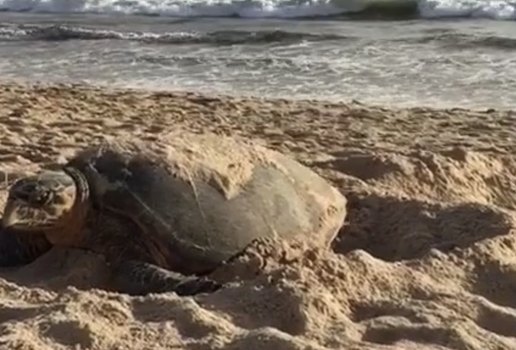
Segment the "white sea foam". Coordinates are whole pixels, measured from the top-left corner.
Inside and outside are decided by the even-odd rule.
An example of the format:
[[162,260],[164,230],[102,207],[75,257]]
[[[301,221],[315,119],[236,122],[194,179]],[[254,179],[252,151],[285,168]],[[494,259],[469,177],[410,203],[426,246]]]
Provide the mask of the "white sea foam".
[[[394,1],[402,7],[402,1],[398,0],[0,0],[0,9],[7,11],[19,11],[73,13],[87,12],[100,13],[117,13],[185,17],[216,16],[220,17],[235,16],[250,18],[276,17],[281,18],[314,17],[335,15],[352,12],[360,12],[372,4],[382,4],[387,5],[389,1]],[[449,17],[483,17],[503,20],[516,19],[516,3],[511,0],[406,0],[407,5],[411,3],[417,4],[421,16],[428,18]]]
[[55,12],[65,13],[82,12],[138,14],[186,17],[213,16],[225,17],[229,16],[252,17],[289,17],[320,16],[338,14],[343,12],[343,10],[331,4],[330,0],[303,0],[299,1],[283,0],[0,0],[0,9],[12,11]]
[[504,0],[426,0],[419,3],[419,9],[423,17],[430,18],[459,17],[472,17],[476,18],[480,17],[504,20],[516,19],[516,2],[512,2]]

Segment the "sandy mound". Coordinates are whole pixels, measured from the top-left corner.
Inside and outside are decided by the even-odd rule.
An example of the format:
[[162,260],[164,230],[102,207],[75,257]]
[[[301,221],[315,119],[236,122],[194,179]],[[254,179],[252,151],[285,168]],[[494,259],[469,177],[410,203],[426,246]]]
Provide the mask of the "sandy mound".
[[103,258],[86,252],[54,249],[30,265],[0,271],[0,345],[7,349],[290,349],[516,349],[516,118],[512,112],[479,113],[474,111],[413,109],[389,110],[359,105],[335,105],[305,101],[268,101],[223,97],[209,98],[193,94],[180,94],[108,91],[79,87],[27,87],[12,85],[0,87],[0,153],[2,190],[0,202],[5,199],[5,183],[24,172],[64,161],[76,149],[105,136],[132,135],[149,141],[177,128],[247,136],[299,159],[329,179],[349,198],[347,220],[330,251],[308,248],[297,242],[260,242],[214,273],[212,277],[229,283],[221,292],[184,299],[171,294],[135,297],[102,291],[105,275]]

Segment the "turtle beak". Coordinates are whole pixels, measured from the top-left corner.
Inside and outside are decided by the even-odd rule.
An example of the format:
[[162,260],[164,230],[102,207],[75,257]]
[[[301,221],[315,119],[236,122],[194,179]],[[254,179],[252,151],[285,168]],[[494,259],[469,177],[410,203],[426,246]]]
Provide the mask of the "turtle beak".
[[22,222],[22,221],[19,215],[19,206],[16,201],[8,201],[5,207],[2,220],[2,227],[5,228],[10,228],[15,227]]

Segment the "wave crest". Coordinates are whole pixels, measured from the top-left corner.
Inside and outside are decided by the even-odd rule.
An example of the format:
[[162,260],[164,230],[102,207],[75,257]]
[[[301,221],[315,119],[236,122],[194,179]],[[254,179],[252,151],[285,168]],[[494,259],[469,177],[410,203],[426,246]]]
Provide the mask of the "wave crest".
[[32,40],[51,41],[80,40],[125,40],[164,44],[212,44],[221,45],[279,43],[288,44],[304,41],[347,40],[354,40],[350,37],[327,34],[313,34],[275,30],[253,31],[217,31],[206,33],[180,32],[161,33],[139,32],[121,32],[110,30],[102,30],[62,25],[37,26],[23,25],[5,25],[0,27],[0,40],[7,41]]
[[[63,25],[0,25],[0,41],[55,41],[78,40],[110,40],[137,41],[147,43],[168,45],[196,44],[235,45],[241,44],[252,45],[269,44],[288,45],[305,42],[337,41],[341,44],[344,40],[348,42],[362,40],[357,37],[331,34],[317,34],[277,30],[267,30],[255,31],[235,30],[215,31],[203,33],[189,32],[171,32],[163,33],[141,32],[126,32],[111,30],[92,29],[75,26]],[[410,37],[393,38],[392,41],[419,44],[434,43],[452,50],[459,50],[477,47],[487,47],[500,50],[516,50],[516,38],[492,35],[481,35],[473,33],[469,34],[451,31],[445,33],[438,32],[416,37]]]
[[22,12],[20,11],[62,13],[120,13],[124,14],[181,17],[231,17],[254,18],[318,18],[330,16],[340,16],[344,18],[356,16],[363,17],[410,18],[417,16],[428,18],[459,17],[482,17],[503,20],[516,19],[516,4],[511,0],[271,0],[129,0],[0,0],[0,10]]

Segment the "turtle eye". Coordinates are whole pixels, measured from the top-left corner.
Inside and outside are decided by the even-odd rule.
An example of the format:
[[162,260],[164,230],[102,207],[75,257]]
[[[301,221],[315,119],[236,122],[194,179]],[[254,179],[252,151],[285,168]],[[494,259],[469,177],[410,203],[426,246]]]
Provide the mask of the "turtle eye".
[[31,204],[35,206],[42,206],[49,203],[51,201],[52,197],[52,192],[48,191],[35,191],[30,194],[29,200],[30,204]]

